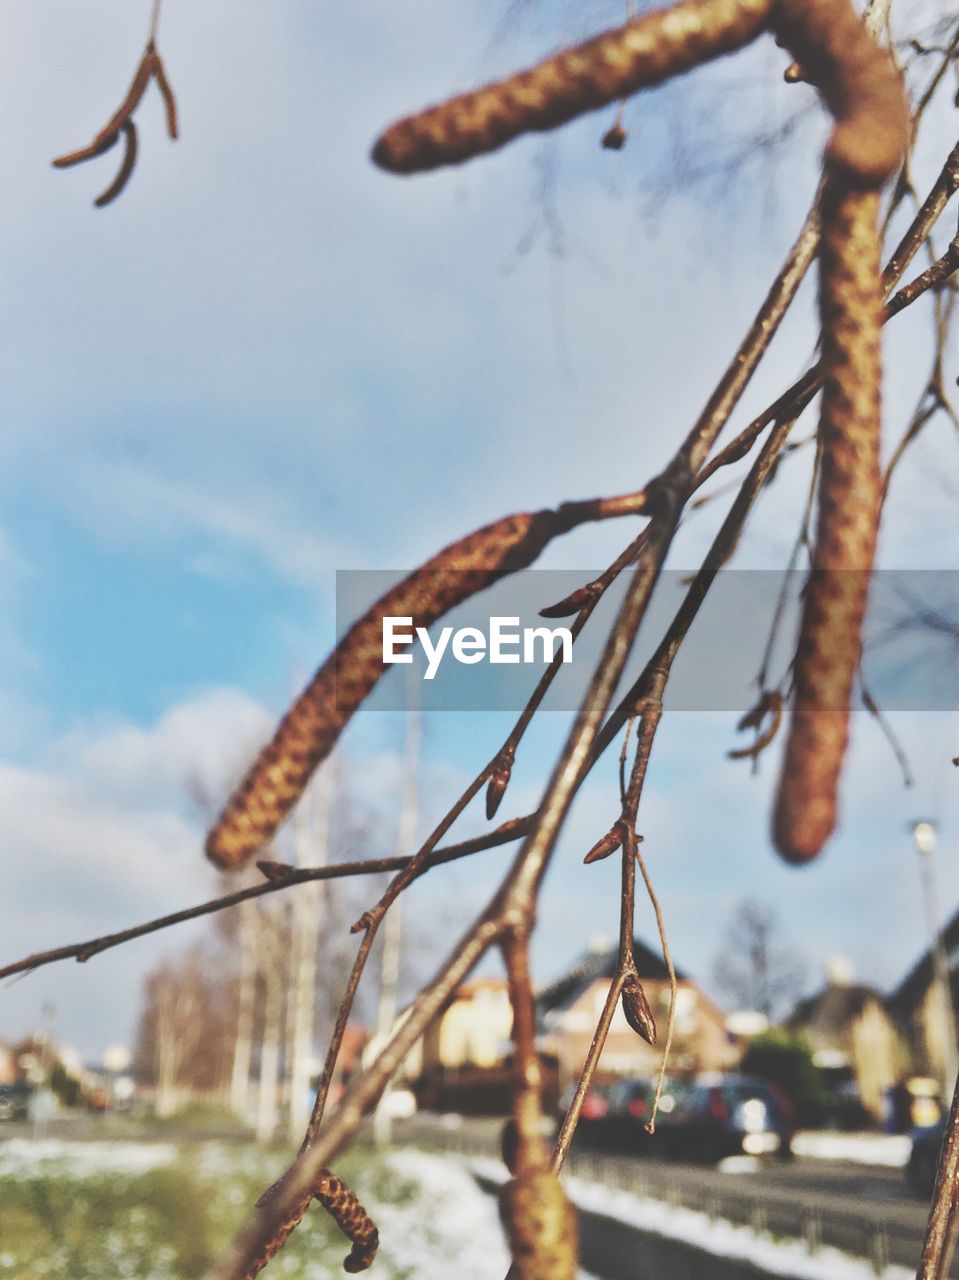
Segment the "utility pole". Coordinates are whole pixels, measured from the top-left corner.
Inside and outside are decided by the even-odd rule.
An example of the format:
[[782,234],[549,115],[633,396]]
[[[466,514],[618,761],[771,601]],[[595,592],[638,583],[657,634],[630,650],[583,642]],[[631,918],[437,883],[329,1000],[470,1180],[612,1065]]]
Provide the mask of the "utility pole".
[[[389,1035],[395,1021],[397,1010],[397,996],[402,934],[402,893],[391,905],[384,922],[380,985],[376,1027],[377,1040],[381,1042]],[[397,835],[397,853],[413,854],[419,816],[418,778],[421,732],[421,714],[418,707],[410,707],[403,759],[402,795]],[[392,1119],[389,1108],[390,1087],[388,1083],[381,1096],[373,1117],[373,1140],[379,1148],[388,1145],[391,1139]]]
[[930,955],[932,963],[933,983],[938,992],[941,1005],[944,1037],[943,1072],[943,1098],[951,1097],[959,1070],[957,1029],[948,960],[939,921],[934,861],[937,839],[936,825],[930,820],[919,820],[912,823],[911,832],[919,858],[930,943]]

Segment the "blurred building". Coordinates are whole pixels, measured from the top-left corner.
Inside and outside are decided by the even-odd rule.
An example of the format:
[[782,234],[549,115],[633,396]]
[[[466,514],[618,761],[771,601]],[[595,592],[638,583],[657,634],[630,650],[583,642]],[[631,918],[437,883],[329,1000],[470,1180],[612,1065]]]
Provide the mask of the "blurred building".
[[[948,1062],[955,1059],[947,1053],[947,1038],[951,1033],[950,1022],[943,1007],[942,989],[936,981],[932,954],[928,949],[917,961],[889,997],[887,1005],[901,1032],[912,1048],[914,1070],[944,1081]],[[941,931],[949,972],[950,993],[954,1010],[959,1014],[959,911]]]
[[16,1058],[13,1047],[0,1039],[0,1084],[6,1084],[13,1083],[18,1077]]
[[[408,1085],[415,1091],[420,1106],[432,1110],[455,1110],[476,1113],[497,1113],[508,1110],[511,1088],[512,1014],[506,981],[496,978],[479,978],[461,985],[454,993],[437,1019],[406,1056],[397,1080]],[[378,1052],[380,1043],[375,1036],[368,1046],[367,1054],[370,1058]],[[397,1020],[397,1026],[409,1015],[406,1009]]]
[[[538,993],[536,1003],[542,1049],[556,1057],[562,1085],[575,1078],[581,1070],[612,981],[618,971],[618,947],[598,938],[571,969]],[[670,1069],[673,1074],[723,1071],[733,1066],[739,1058],[739,1047],[726,1030],[725,1015],[699,985],[677,969],[678,986],[674,1035]],[[652,1076],[659,1068],[670,1000],[669,976],[662,957],[636,937],[633,946],[637,970],[658,1029],[658,1045],[650,1046],[630,1027],[618,1005],[600,1063],[601,1075]]]
[[908,1052],[881,993],[869,986],[853,982],[848,962],[837,958],[830,962],[826,985],[817,993],[799,1003],[789,1019],[789,1027],[804,1034],[812,1046],[814,1062],[821,1071],[838,1110],[844,1112],[836,1117],[851,1125],[884,1118],[886,1093],[901,1080],[907,1068]]

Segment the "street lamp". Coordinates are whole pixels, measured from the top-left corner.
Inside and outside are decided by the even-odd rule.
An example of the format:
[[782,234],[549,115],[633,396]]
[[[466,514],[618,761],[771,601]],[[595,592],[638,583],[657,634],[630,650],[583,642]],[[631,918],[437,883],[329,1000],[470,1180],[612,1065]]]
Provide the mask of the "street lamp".
[[945,1096],[949,1096],[956,1080],[959,1069],[957,1058],[957,1031],[955,1011],[952,996],[948,961],[938,917],[934,862],[934,855],[937,843],[937,827],[931,820],[915,820],[911,826],[911,833],[919,857],[929,935],[934,984],[939,991],[944,1023],[945,1039],[943,1062]]
[[935,824],[927,820],[915,821],[912,827],[912,832],[917,851],[922,855],[930,855],[934,853],[937,841],[937,836]]

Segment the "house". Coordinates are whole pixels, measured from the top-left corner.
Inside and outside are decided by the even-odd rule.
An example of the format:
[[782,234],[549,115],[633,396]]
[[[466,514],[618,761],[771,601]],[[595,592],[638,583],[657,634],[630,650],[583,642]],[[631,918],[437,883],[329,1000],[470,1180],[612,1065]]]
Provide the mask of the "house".
[[[512,1084],[511,1053],[512,1012],[506,982],[499,978],[479,978],[463,984],[455,991],[439,1016],[407,1054],[397,1078],[415,1091],[420,1106],[430,1109],[467,1111],[480,1114],[501,1113],[508,1110]],[[382,1041],[375,1036],[367,1046],[366,1059],[370,1060],[379,1050]],[[397,1019],[398,1026],[409,1014],[407,1009]]]
[[0,1084],[7,1084],[15,1082],[18,1076],[16,1058],[13,1047],[0,1039]]
[[481,978],[464,984],[457,990],[441,1016],[426,1033],[422,1045],[424,1071],[439,1068],[446,1070],[469,1066],[489,1069],[501,1063],[511,1052],[512,1012],[506,983],[503,979]]
[[[488,1114],[508,1112],[513,1085],[512,1011],[506,982],[500,978],[478,978],[459,987],[431,1027],[408,1053],[398,1077],[416,1092],[420,1107]],[[600,940],[564,974],[536,996],[538,1046],[543,1067],[545,1109],[553,1109],[559,1090],[579,1075],[613,978],[617,972],[618,948]],[[734,1066],[740,1055],[740,1039],[727,1033],[725,1016],[697,983],[679,972],[675,1024],[670,1066],[671,1074],[722,1071]],[[639,939],[634,939],[634,958],[659,1030],[658,1044],[651,1048],[628,1024],[620,1008],[616,1010],[599,1071],[607,1075],[653,1076],[659,1069],[670,1001],[669,977],[662,957]],[[377,1053],[381,1043],[375,1036],[366,1050],[369,1058]],[[398,1017],[397,1026],[408,1016],[408,1009]]]
[[951,1091],[952,1081],[947,1079],[956,1062],[956,1048],[948,1043],[959,1020],[959,912],[956,912],[941,932],[948,971],[953,1014],[952,1020],[942,1003],[942,987],[936,982],[932,953],[928,950],[918,959],[888,999],[888,1007],[901,1032],[913,1047],[915,1069],[944,1083],[947,1093]]
[[[599,938],[568,972],[540,991],[535,1002],[543,1049],[557,1058],[561,1085],[578,1078],[612,982],[618,970],[618,948]],[[738,1060],[739,1048],[726,1031],[725,1016],[698,984],[677,969],[676,1013],[670,1069],[673,1074],[728,1070]],[[661,956],[636,937],[633,947],[637,970],[658,1028],[657,1046],[650,1046],[628,1025],[620,1005],[616,1009],[599,1066],[601,1075],[651,1076],[659,1069],[670,1001],[670,987],[667,969]]]
[[870,986],[853,982],[848,964],[836,959],[830,963],[826,985],[817,993],[799,1003],[788,1021],[790,1029],[802,1032],[811,1043],[814,1063],[821,1069],[832,1092],[838,1095],[853,1089],[862,1107],[875,1120],[884,1119],[886,1091],[901,1081],[907,1070],[908,1052],[882,994]]
[[[454,993],[439,1016],[407,1055],[402,1070],[403,1077],[410,1081],[439,1072],[449,1072],[468,1067],[486,1069],[501,1065],[511,1053],[512,1014],[506,981],[495,978],[481,978],[462,984]],[[379,1042],[374,1036],[368,1047],[367,1059],[379,1051]],[[404,1022],[409,1010],[399,1015],[398,1024]]]

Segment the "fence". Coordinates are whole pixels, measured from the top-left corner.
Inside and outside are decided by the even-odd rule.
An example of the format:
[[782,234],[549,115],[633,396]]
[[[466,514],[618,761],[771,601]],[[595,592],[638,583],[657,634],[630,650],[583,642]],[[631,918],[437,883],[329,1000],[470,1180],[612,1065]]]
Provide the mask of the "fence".
[[[869,1262],[875,1275],[882,1276],[891,1264],[914,1269],[918,1262],[922,1242],[923,1212],[919,1204],[895,1200],[883,1205],[865,1200],[851,1208],[848,1196],[842,1205],[830,1205],[830,1194],[812,1189],[800,1195],[794,1190],[755,1182],[750,1178],[718,1175],[715,1170],[686,1165],[672,1165],[644,1158],[572,1151],[566,1167],[569,1173],[584,1180],[704,1213],[710,1220],[745,1225],[771,1240],[803,1240],[808,1253],[814,1256],[826,1245]],[[499,1158],[496,1126],[448,1128],[439,1125],[417,1127],[414,1141],[422,1147],[473,1157]],[[959,1258],[950,1275],[959,1278]]]

